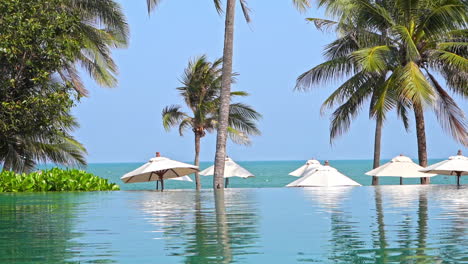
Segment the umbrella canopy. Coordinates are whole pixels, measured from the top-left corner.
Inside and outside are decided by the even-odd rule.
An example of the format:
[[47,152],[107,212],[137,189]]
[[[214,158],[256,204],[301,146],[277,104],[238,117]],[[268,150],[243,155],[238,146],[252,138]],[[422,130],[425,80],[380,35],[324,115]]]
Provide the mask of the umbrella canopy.
[[197,167],[193,165],[180,162],[169,159],[165,157],[161,157],[158,152],[156,157],[151,159],[146,163],[140,167],[124,175],[121,179],[124,183],[146,182],[162,180],[175,178],[184,176],[199,171]]
[[389,162],[364,174],[371,176],[386,176],[408,178],[416,178],[429,177],[436,176],[436,174],[429,174],[420,172],[420,170],[424,168],[415,163],[408,157],[401,155],[394,158]]
[[325,163],[325,166],[320,166],[313,170],[309,170],[309,172],[300,178],[287,185],[287,187],[309,187],[320,186],[324,187],[337,186],[361,186],[361,185],[348,177],[340,173],[339,171]]
[[458,171],[459,172],[463,175],[468,175],[468,157],[463,156],[460,152],[460,155],[454,156],[449,157],[449,159],[440,162],[427,167],[420,170],[422,172],[432,173],[444,175],[456,175]]
[[[237,177],[246,178],[250,177],[254,177],[254,175],[236,163],[230,158],[226,157],[225,161],[224,178]],[[214,166],[211,166],[206,169],[200,172],[200,176],[201,175],[205,176],[214,175]]]
[[459,179],[460,181],[460,176],[464,175],[468,175],[468,158],[462,155],[461,150],[458,150],[458,155],[449,157],[449,159],[432,165],[428,167],[421,169],[420,171],[425,173],[423,174],[432,173],[446,175],[453,175],[458,176],[457,183],[460,184]]
[[313,159],[309,160],[303,165],[303,166],[288,174],[292,176],[300,177],[304,175],[310,171],[315,169],[318,167],[322,166],[318,160]]

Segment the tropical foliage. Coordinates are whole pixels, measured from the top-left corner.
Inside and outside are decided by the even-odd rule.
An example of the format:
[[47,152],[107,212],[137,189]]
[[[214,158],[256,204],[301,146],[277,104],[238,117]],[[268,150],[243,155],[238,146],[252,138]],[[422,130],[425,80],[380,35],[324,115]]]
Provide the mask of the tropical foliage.
[[81,170],[64,170],[55,168],[48,170],[40,171],[27,174],[19,174],[9,171],[0,172],[0,192],[35,192],[58,191],[102,191],[119,190],[119,186],[115,184],[111,183],[107,180]]
[[[168,106],[163,110],[162,115],[163,125],[168,131],[171,127],[178,126],[181,137],[187,129],[191,129],[195,137],[195,165],[199,166],[200,141],[207,133],[215,132],[218,127],[218,120],[220,101],[222,70],[221,71],[222,60],[218,59],[213,62],[209,62],[205,56],[201,56],[190,62],[181,79],[182,86],[178,88],[183,99],[191,114],[182,111],[182,107],[177,105]],[[250,144],[249,135],[259,135],[261,131],[257,128],[256,121],[262,116],[248,105],[240,103],[231,103],[230,108],[228,134],[233,142],[243,144]],[[231,96],[247,96],[247,92],[238,91],[231,92]],[[198,173],[196,175],[196,182],[197,188],[201,188],[201,185]],[[235,78],[230,81],[235,82]]]
[[[325,47],[324,53],[327,61],[315,67],[298,77],[296,89],[306,90],[321,83],[328,83],[338,78],[345,80],[324,103],[323,109],[338,107],[333,113],[330,134],[332,139],[348,130],[352,120],[360,111],[365,102],[370,101],[369,115],[373,118],[384,121],[386,112],[395,109],[404,122],[405,127],[409,127],[409,109],[414,111],[418,144],[419,161],[422,166],[427,166],[427,159],[424,120],[424,107],[432,108],[443,128],[461,144],[468,145],[467,123],[463,112],[450,95],[449,91],[464,97],[468,96],[467,83],[468,55],[467,15],[468,8],[466,2],[461,0],[383,0],[379,1],[361,0],[348,0],[340,1],[320,0],[319,5],[324,7],[332,20],[309,18],[320,29],[332,29],[338,32],[338,38]],[[445,85],[439,81],[445,79]]]
[[81,65],[99,84],[110,87],[115,85],[115,76],[117,69],[111,57],[110,48],[123,47],[127,43],[128,28],[118,4],[111,0],[33,0],[29,1],[15,0],[0,1],[0,161],[3,165],[3,169],[24,172],[32,170],[38,161],[49,161],[68,165],[85,164],[85,148],[70,135],[77,124],[70,113],[71,109],[87,91],[82,84],[76,67]]

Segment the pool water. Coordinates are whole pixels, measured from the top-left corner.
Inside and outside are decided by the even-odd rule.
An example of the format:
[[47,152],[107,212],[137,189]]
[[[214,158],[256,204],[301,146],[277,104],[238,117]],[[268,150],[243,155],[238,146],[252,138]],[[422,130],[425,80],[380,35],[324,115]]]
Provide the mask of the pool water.
[[0,194],[0,263],[458,263],[468,263],[468,188],[449,185],[433,185],[429,186],[390,186],[368,187],[230,189],[220,192],[205,190],[198,192],[192,190],[146,191],[94,192],[70,193]]

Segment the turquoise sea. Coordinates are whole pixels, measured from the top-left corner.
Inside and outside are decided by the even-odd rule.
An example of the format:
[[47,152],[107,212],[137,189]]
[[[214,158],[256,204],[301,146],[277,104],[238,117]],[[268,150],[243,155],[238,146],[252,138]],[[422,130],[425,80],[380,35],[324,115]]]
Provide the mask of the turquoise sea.
[[[246,179],[236,178],[231,178],[229,186],[233,188],[264,188],[283,187],[289,183],[297,179],[297,177],[289,176],[288,173],[303,165],[306,161],[238,161],[237,163],[244,167],[256,176],[255,177]],[[120,185],[122,190],[151,190],[155,189],[155,182],[147,183],[141,183],[125,184],[120,181],[120,177],[129,172],[144,164],[144,162],[139,163],[97,163],[89,165],[86,170]],[[363,185],[371,185],[371,177],[364,174],[372,168],[372,160],[338,160],[336,161],[330,161],[331,166],[335,167],[341,172]],[[170,180],[166,180],[165,183],[165,189],[187,189],[194,188],[194,183]],[[431,179],[431,183],[438,184],[454,184],[457,178],[453,176],[436,176]],[[384,177],[380,179],[380,183],[384,185],[395,185],[399,184],[399,178],[393,177]],[[202,188],[212,188],[212,176],[202,176]],[[420,179],[405,179],[404,184],[418,184]],[[204,169],[212,165],[210,162],[201,162],[200,168]],[[468,177],[462,177],[462,183],[468,183]],[[435,163],[441,160],[430,160],[429,164]],[[384,164],[388,160],[383,160],[381,164]]]

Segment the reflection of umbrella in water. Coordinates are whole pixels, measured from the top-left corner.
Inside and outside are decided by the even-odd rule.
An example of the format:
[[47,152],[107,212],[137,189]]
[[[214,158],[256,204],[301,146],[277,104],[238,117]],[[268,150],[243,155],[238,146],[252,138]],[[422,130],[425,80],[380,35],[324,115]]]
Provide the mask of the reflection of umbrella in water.
[[436,174],[432,174],[422,173],[419,171],[424,168],[415,163],[408,157],[401,155],[394,158],[389,162],[364,174],[371,176],[375,176],[380,177],[385,176],[396,177],[400,177],[400,185],[404,184],[403,183],[403,178],[420,178],[436,176]]
[[462,175],[468,175],[468,158],[462,155],[461,149],[459,150],[456,156],[452,156],[447,160],[434,164],[426,168],[420,170],[420,171],[426,173],[424,174],[431,173],[446,175],[457,175],[457,185],[460,185],[460,179]]
[[[226,156],[225,163],[224,175],[225,181],[225,187],[227,187],[229,183],[229,178],[232,177],[237,177],[244,178],[255,177],[252,173],[248,171],[244,168],[239,165],[230,158]],[[207,176],[214,175],[214,165],[200,172],[200,175]]]
[[168,180],[182,181],[193,182],[193,180],[188,176],[181,176],[183,177],[172,178]]
[[135,170],[128,173],[124,175],[121,179],[124,183],[146,182],[153,181],[160,181],[162,191],[164,188],[164,179],[172,179],[184,176],[198,171],[198,167],[193,165],[188,164],[176,161],[163,157],[161,157],[159,152],[156,153],[156,158],[152,158],[149,162],[143,165]]
[[316,204],[323,208],[328,210],[332,210],[340,207],[344,201],[350,197],[351,191],[354,188],[351,186],[338,186],[340,187],[326,188],[302,188],[305,197],[309,200],[313,200]]
[[324,166],[317,167],[316,169],[310,171],[306,174],[297,180],[287,185],[286,187],[320,187],[343,186],[362,186],[350,178],[344,175],[334,168],[330,166],[327,161]]
[[310,160],[308,160],[305,164],[289,174],[289,175],[299,177],[303,176],[311,170],[316,169],[316,168],[321,166],[320,162],[318,160],[312,159]]

